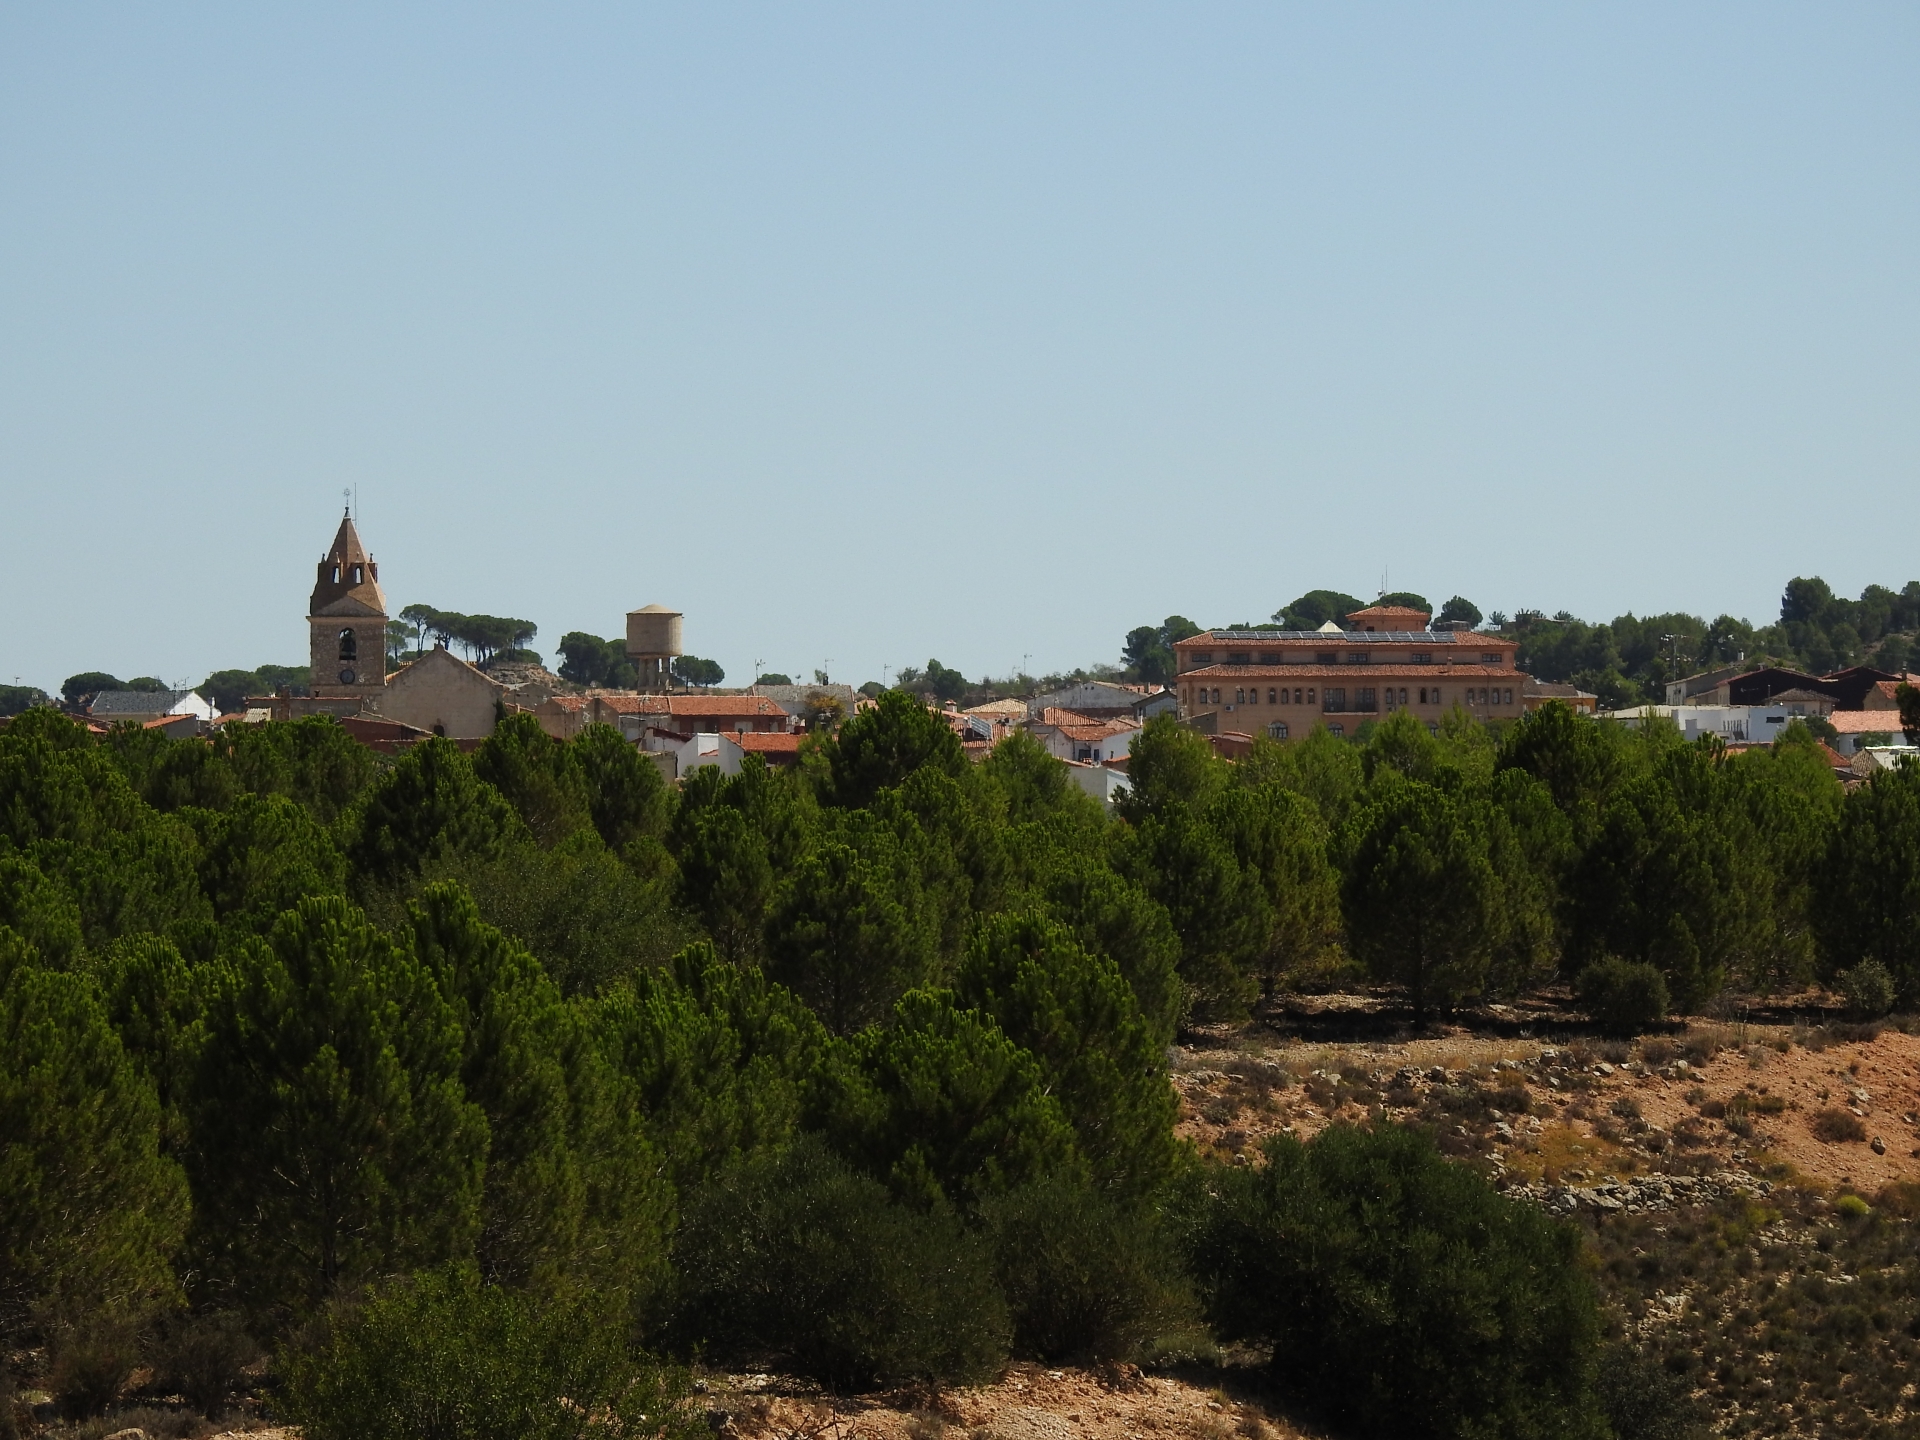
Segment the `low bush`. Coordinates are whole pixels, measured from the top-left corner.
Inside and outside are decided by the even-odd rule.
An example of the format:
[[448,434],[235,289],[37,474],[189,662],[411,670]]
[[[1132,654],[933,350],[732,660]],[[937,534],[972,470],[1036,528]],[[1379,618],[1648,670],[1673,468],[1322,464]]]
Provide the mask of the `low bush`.
[[1810,1122],[1810,1128],[1815,1138],[1825,1143],[1859,1142],[1866,1139],[1866,1130],[1860,1119],[1847,1110],[1835,1107],[1828,1107],[1815,1112]]
[[99,1415],[116,1400],[139,1361],[139,1337],[133,1326],[107,1319],[57,1333],[52,1348],[49,1384],[66,1416],[81,1418]]
[[620,1316],[588,1301],[546,1302],[484,1284],[471,1267],[450,1267],[404,1280],[378,1292],[360,1310],[342,1315],[318,1349],[285,1357],[284,1407],[309,1440],[622,1440],[627,1437],[690,1440],[708,1434],[702,1418],[681,1405],[690,1388],[683,1374],[631,1352]]
[[1135,1358],[1149,1343],[1173,1332],[1191,1329],[1198,1315],[1176,1253],[1156,1212],[1143,1205],[1123,1203],[1083,1183],[1059,1177],[990,1198],[981,1207],[981,1217],[994,1245],[997,1275],[1012,1314],[1014,1353],[1034,1359],[1091,1361]]
[[1011,1325],[987,1244],[943,1208],[924,1213],[895,1202],[881,1183],[854,1171],[811,1136],[780,1154],[760,1154],[720,1175],[690,1201],[676,1256],[682,1287],[674,1329],[682,1341],[718,1358],[783,1364],[834,1385],[854,1387],[901,1382],[963,1383],[986,1379],[1005,1361]]
[[1836,976],[1838,986],[1847,1001],[1850,1012],[1859,1018],[1876,1019],[1886,1016],[1891,1010],[1897,997],[1895,980],[1890,971],[1877,960],[1867,959]]
[[1575,988],[1581,1007],[1602,1027],[1616,1034],[1633,1034],[1661,1021],[1668,1011],[1669,997],[1665,978],[1655,966],[1608,957],[1584,968],[1576,979]]
[[163,1334],[156,1356],[158,1374],[170,1389],[177,1392],[209,1419],[218,1418],[232,1392],[243,1383],[245,1368],[261,1357],[262,1352],[238,1316],[226,1311],[179,1319]]
[[1333,1126],[1307,1145],[1283,1137],[1268,1144],[1266,1166],[1216,1171],[1193,1237],[1193,1267],[1222,1338],[1272,1346],[1274,1380],[1322,1417],[1361,1436],[1596,1437],[1606,1433],[1592,1385],[1600,1318],[1595,1290],[1583,1266],[1578,1231],[1529,1205],[1504,1199],[1468,1167],[1447,1163],[1427,1135],[1409,1128]]
[[1679,1052],[1677,1047],[1671,1042],[1662,1038],[1649,1038],[1641,1043],[1640,1056],[1645,1064],[1655,1067],[1663,1066],[1670,1062]]
[[1691,1440],[1702,1433],[1704,1416],[1691,1396],[1691,1386],[1635,1346],[1616,1342],[1605,1349],[1598,1371],[1597,1391],[1615,1440]]

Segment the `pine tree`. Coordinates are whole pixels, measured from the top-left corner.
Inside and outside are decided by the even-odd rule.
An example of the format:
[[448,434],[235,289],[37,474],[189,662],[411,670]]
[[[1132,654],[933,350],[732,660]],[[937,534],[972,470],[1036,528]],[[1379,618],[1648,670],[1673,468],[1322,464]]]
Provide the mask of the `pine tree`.
[[211,1279],[249,1301],[309,1307],[372,1276],[469,1255],[478,1229],[487,1128],[484,1116],[462,1093],[462,1029],[426,967],[339,897],[314,897],[282,916],[265,940],[243,949],[210,1006],[207,1045],[195,1088],[190,1168],[199,1205],[196,1243]]
[[1167,1078],[1163,1052],[1113,961],[1087,953],[1066,929],[1036,914],[999,915],[982,926],[963,965],[955,986],[958,1003],[992,1017],[1002,1032],[1039,1061],[1048,1092],[1058,1100],[1098,1183],[1115,1192],[1136,1197],[1154,1189],[1167,1174],[1173,1159],[1172,1127],[1178,1105]]

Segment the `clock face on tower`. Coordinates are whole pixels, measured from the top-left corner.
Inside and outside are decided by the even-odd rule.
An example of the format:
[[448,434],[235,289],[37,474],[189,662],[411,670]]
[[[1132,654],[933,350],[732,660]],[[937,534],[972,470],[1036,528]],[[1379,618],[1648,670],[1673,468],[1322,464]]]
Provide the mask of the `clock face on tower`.
[[339,683],[345,685],[353,685],[356,681],[356,672],[351,668],[342,668],[338,675]]

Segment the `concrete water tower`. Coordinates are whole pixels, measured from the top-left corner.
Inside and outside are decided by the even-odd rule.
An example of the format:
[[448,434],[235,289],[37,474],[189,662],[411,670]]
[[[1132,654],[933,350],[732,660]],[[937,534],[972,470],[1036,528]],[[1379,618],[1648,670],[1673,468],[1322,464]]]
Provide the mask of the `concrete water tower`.
[[626,652],[639,671],[638,688],[642,691],[667,690],[671,685],[671,661],[682,654],[682,614],[657,604],[627,613]]

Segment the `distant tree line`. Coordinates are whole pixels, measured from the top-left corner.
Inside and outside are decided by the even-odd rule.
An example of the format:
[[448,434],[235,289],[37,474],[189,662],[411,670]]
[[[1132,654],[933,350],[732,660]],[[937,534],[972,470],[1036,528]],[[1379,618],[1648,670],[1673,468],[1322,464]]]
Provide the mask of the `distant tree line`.
[[425,650],[429,638],[442,647],[458,644],[472,663],[483,667],[497,660],[538,664],[542,657],[527,647],[538,631],[532,621],[480,614],[468,615],[416,604],[401,609],[399,623],[408,627],[414,640],[413,653]]
[[[1725,614],[1712,621],[1681,612],[1638,617],[1630,613],[1609,622],[1585,623],[1564,610],[1550,617],[1532,609],[1486,617],[1470,600],[1454,595],[1433,615],[1436,623],[1463,624],[1518,638],[1518,667],[1542,681],[1578,684],[1610,709],[1663,700],[1667,682],[1724,664],[1772,664],[1819,674],[1863,663],[1898,675],[1920,665],[1920,581],[1910,581],[1899,591],[1869,584],[1856,601],[1834,596],[1825,580],[1795,578],[1784,588],[1777,622],[1759,627]],[[1138,627],[1125,637],[1121,659],[1128,679],[1168,684],[1174,673],[1172,645],[1202,628],[1175,615],[1158,626]],[[1425,597],[1396,591],[1370,603],[1334,590],[1313,590],[1277,610],[1269,623],[1293,630],[1314,630],[1329,622],[1344,625],[1346,616],[1368,604],[1396,604],[1432,611]],[[1227,629],[1258,628],[1241,622]]]

